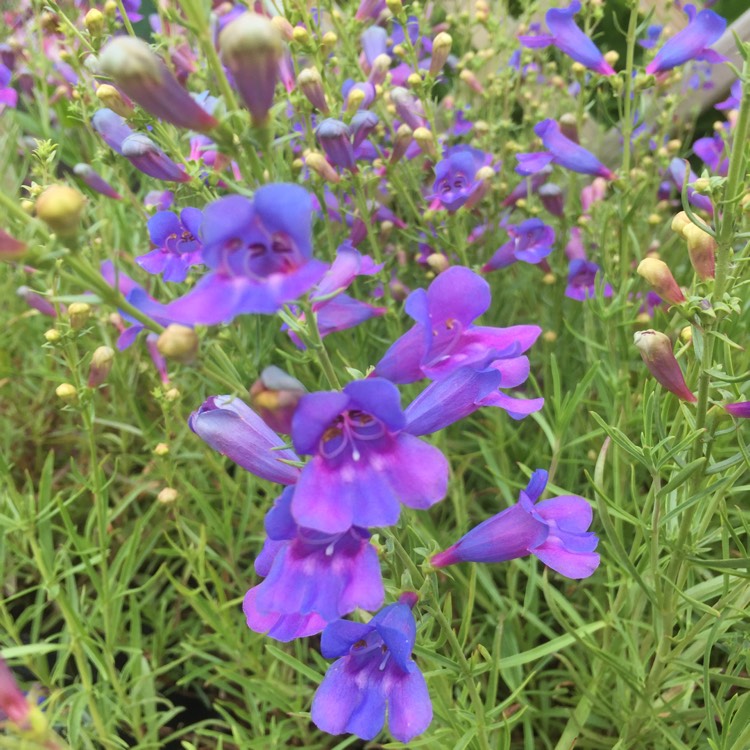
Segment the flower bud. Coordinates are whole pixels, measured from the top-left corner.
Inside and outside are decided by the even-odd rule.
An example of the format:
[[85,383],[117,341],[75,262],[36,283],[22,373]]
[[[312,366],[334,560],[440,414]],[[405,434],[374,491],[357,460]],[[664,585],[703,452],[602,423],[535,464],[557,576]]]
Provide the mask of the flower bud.
[[405,123],[400,125],[395,135],[392,152],[389,161],[392,164],[397,162],[403,157],[413,140],[413,132],[411,127]]
[[316,68],[306,68],[300,72],[297,78],[297,86],[316,109],[327,114],[329,110],[320,74]]
[[321,39],[321,48],[323,53],[327,55],[331,52],[338,42],[338,38],[334,31],[329,31],[325,33]]
[[350,129],[352,133],[352,144],[355,149],[366,139],[379,123],[379,119],[377,115],[369,110],[359,110],[352,118],[350,124]]
[[74,302],[69,306],[67,311],[69,323],[74,330],[79,330],[85,326],[91,315],[91,307],[88,303]]
[[63,237],[75,235],[79,227],[80,220],[86,203],[84,196],[76,190],[66,185],[51,185],[42,192],[37,199],[35,207],[36,215],[50,227],[54,232]]
[[484,88],[474,73],[468,69],[463,69],[459,75],[459,78],[474,91],[480,94],[484,92]]
[[351,132],[349,128],[344,122],[331,118],[327,118],[319,123],[315,131],[316,138],[319,144],[332,164],[356,172],[356,163],[351,138]]
[[577,120],[574,114],[568,113],[564,113],[559,119],[560,132],[567,138],[575,143],[579,143],[579,137]]
[[306,166],[317,174],[323,179],[334,184],[340,182],[340,176],[323,155],[318,152],[310,152],[305,157],[305,162]]
[[172,359],[185,364],[193,362],[197,355],[199,344],[198,336],[192,328],[178,324],[170,324],[158,338],[157,343],[157,349],[165,358]]
[[414,130],[413,135],[414,140],[416,140],[420,148],[426,155],[433,156],[435,155],[435,149],[433,135],[430,130],[425,127],[419,127]]
[[53,318],[57,316],[57,311],[55,305],[46,298],[34,292],[27,286],[24,285],[17,288],[16,294],[24,300],[28,306],[36,310],[42,314]]
[[684,236],[683,231],[685,227],[692,224],[686,212],[681,211],[674,216],[671,225],[671,229],[676,233]]
[[447,60],[451,50],[452,44],[452,39],[451,35],[445,32],[440,32],[435,37],[433,41],[432,51],[429,70],[430,76],[435,76],[441,71]]
[[191,180],[191,176],[181,169],[179,165],[170,159],[149,137],[141,133],[133,133],[122,140],[121,152],[135,167],[145,174],[156,179],[173,182],[186,182]]
[[424,125],[424,113],[421,103],[406,89],[402,87],[395,87],[390,94],[391,101],[395,107],[399,118],[407,125],[414,130]]
[[111,347],[107,346],[100,346],[94,351],[89,369],[88,384],[89,388],[96,388],[103,384],[111,370],[115,353]]
[[27,247],[25,243],[16,239],[0,228],[0,260],[7,261],[11,261],[19,259],[25,255]]
[[540,187],[538,193],[545,208],[552,214],[559,217],[563,216],[564,212],[564,195],[562,189],[557,185],[553,183],[546,183]]
[[122,94],[114,86],[107,84],[100,84],[96,90],[96,95],[105,106],[123,118],[128,118],[133,114],[134,108],[129,99],[124,98]]
[[98,58],[102,72],[111,77],[122,91],[153,115],[180,127],[203,132],[217,126],[219,122],[201,107],[181,85],[158,56],[154,53],[146,42],[136,37],[118,36],[108,42]]
[[77,392],[75,386],[69,383],[61,383],[56,389],[56,395],[63,401],[67,403],[74,403],[77,399]]
[[386,0],[386,5],[393,15],[397,16],[403,12],[403,5],[402,0]]
[[121,197],[114,188],[101,177],[90,165],[83,163],[79,163],[74,166],[73,171],[86,184],[93,190],[98,193],[119,201]]
[[368,82],[374,86],[382,85],[390,69],[392,60],[390,56],[384,53],[381,53],[374,58],[368,78]]
[[273,103],[279,65],[282,55],[282,39],[276,26],[268,19],[256,13],[246,12],[228,24],[220,33],[219,42],[222,60],[233,75],[236,86],[256,125],[262,125],[267,120],[269,111]]
[[668,336],[654,330],[647,330],[634,333],[634,342],[639,351],[644,362],[653,376],[662,386],[682,399],[689,402],[697,402],[696,397],[687,387],[680,367],[673,353],[672,344]]
[[169,454],[170,450],[168,444],[162,442],[157,444],[153,450],[154,454],[160,457],[162,457]]
[[61,338],[61,333],[56,328],[52,328],[47,330],[44,334],[44,339],[49,343],[57,343]]
[[682,228],[682,233],[686,240],[691,263],[700,279],[704,281],[715,277],[715,255],[717,247],[717,242],[712,236],[699,227],[691,223]]
[[169,487],[165,487],[158,493],[157,498],[157,502],[164,505],[170,505],[176,502],[180,494],[173,488]]
[[685,297],[673,276],[667,264],[662,261],[652,257],[647,257],[641,261],[637,269],[637,273],[648,281],[648,282],[661,297],[671,304],[676,305],[685,302]]
[[268,426],[276,432],[286,434],[291,434],[292,418],[299,401],[306,391],[302,383],[279,368],[274,366],[268,366],[262,372],[259,378],[252,386],[250,390],[250,401],[253,408]]
[[0,657],[0,716],[5,716],[18,727],[27,727],[29,720],[30,706],[28,700],[18,686],[12,673],[4,660]]
[[84,18],[84,25],[93,38],[100,37],[104,28],[104,15],[97,9],[92,7],[86,14]]
[[439,274],[446,270],[450,267],[450,263],[447,257],[441,253],[433,253],[426,257],[426,262],[430,269],[436,273],[434,274]]

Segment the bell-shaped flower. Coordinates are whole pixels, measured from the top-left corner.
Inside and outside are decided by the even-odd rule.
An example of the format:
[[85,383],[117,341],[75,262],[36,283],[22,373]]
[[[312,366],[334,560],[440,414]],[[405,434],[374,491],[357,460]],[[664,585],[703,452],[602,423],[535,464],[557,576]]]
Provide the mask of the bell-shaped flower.
[[511,239],[501,246],[487,263],[483,266],[482,271],[486,272],[506,267],[518,261],[522,261],[532,264],[538,264],[552,252],[555,239],[555,231],[539,219],[532,218],[516,226],[512,225],[505,227]]
[[261,418],[241,400],[228,395],[210,397],[190,415],[188,422],[190,429],[213,448],[256,476],[266,480],[283,484],[294,484],[298,479],[300,469],[286,462],[297,462],[298,458],[293,451],[286,449],[282,440]]
[[431,562],[436,568],[467,561],[485,563],[502,562],[533,554],[549,567],[567,577],[577,579],[591,576],[600,563],[600,557],[595,551],[599,541],[596,535],[588,531],[593,515],[590,504],[584,498],[574,495],[561,496],[537,502],[546,487],[548,475],[545,470],[536,470],[532,476],[525,490],[521,491],[518,502],[513,506],[490,518],[471,530],[452,546],[432,558]]
[[150,218],[148,222],[149,237],[155,249],[148,253],[137,257],[136,261],[140,267],[152,274],[162,274],[163,281],[180,282],[185,280],[189,267],[202,263],[202,245],[199,239],[199,231],[204,216],[198,208],[187,207],[181,211],[179,217],[171,211],[160,211]]
[[462,145],[451,148],[447,152],[445,157],[435,165],[435,179],[433,185],[433,194],[429,197],[452,213],[471,200],[474,202],[482,197],[475,194],[486,192],[486,182],[477,175],[483,167],[488,167],[492,160],[491,155],[470,146]]
[[558,122],[550,118],[537,124],[534,128],[535,134],[540,137],[547,151],[531,153],[517,154],[518,165],[515,171],[522,175],[531,175],[539,171],[549,164],[553,163],[579,173],[597,175],[609,180],[614,179],[615,175],[589,151],[568,138],[562,133]]
[[318,124],[315,130],[315,134],[317,141],[331,163],[336,166],[356,172],[356,163],[352,141],[352,134],[350,128],[342,121],[332,118],[326,118]]
[[406,743],[427,729],[432,719],[432,707],[425,679],[411,657],[416,637],[416,625],[410,605],[417,598],[413,595],[403,595],[397,603],[385,607],[366,624],[342,620],[330,623],[322,633],[321,650],[325,657],[338,659],[328,670],[313,699],[312,721],[320,729],[331,734],[351,733],[365,740],[373,740],[383,728],[387,714],[390,734],[396,739]]
[[376,366],[373,374],[397,383],[409,383],[428,377],[434,380],[442,379],[461,367],[475,365],[483,367],[490,353],[497,359],[517,357],[529,348],[542,332],[536,325],[523,325],[501,328],[473,325],[474,320],[488,310],[491,302],[490,287],[484,279],[469,269],[461,266],[453,266],[436,277],[427,290],[417,289],[410,294],[405,303],[406,313],[416,321],[415,325],[395,342]]
[[279,183],[258,187],[253,200],[237,195],[222,198],[206,206],[201,231],[203,243],[203,262],[211,269],[190,292],[166,306],[177,322],[211,325],[232,320],[236,315],[255,313],[272,314],[309,290],[326,272],[326,264],[312,258],[311,218],[312,206],[308,192],[298,185]]
[[574,17],[581,9],[581,3],[575,0],[566,8],[554,8],[547,11],[545,18],[550,34],[521,35],[517,37],[523,46],[531,48],[543,48],[551,45],[556,47],[575,61],[594,71],[604,75],[615,75],[615,70],[607,63],[599,49],[574,21]]
[[646,74],[655,74],[662,73],[691,60],[699,60],[715,63],[725,62],[727,58],[711,49],[710,45],[716,42],[722,35],[726,27],[726,20],[711,10],[705,9],[696,13],[695,6],[689,4],[683,7],[689,19],[687,27],[680,31],[663,45],[654,58],[645,68]]
[[[305,622],[306,636],[321,631],[326,624],[360,608],[373,611],[383,605],[384,591],[377,553],[370,541],[370,534],[365,528],[353,527],[336,535],[299,527],[293,519],[290,509],[294,488],[290,487],[283,492],[265,518],[265,528],[268,536],[261,553],[255,562],[256,572],[265,579],[247,592],[243,606],[249,628],[283,641],[300,636],[295,634],[301,622]],[[269,629],[269,619],[278,618]]]
[[380,378],[351,382],[340,392],[319,392],[306,395],[300,401],[292,421],[292,439],[296,452],[313,457],[302,470],[292,501],[292,515],[300,526],[328,533],[341,533],[355,525],[364,528],[394,525],[399,519],[401,503],[413,508],[426,509],[443,498],[447,490],[448,462],[438,449],[404,431],[406,418],[401,408],[398,390],[393,384]]
[[146,135],[139,133],[134,133],[126,138],[121,144],[122,153],[134,166],[146,175],[165,181],[178,182],[186,182],[192,179],[179,165],[172,160]]

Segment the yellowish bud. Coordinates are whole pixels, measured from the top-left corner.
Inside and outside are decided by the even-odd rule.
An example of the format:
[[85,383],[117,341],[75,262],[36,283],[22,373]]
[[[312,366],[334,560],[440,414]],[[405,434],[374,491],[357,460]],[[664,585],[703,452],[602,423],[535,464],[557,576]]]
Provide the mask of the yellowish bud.
[[102,33],[104,26],[104,16],[97,8],[91,8],[84,17],[84,25],[92,37],[99,37]]
[[169,389],[165,392],[164,396],[167,401],[173,402],[179,399],[181,395],[181,393],[178,389],[173,387]]
[[96,95],[106,107],[122,117],[127,118],[133,114],[134,109],[132,105],[126,101],[115,87],[108,84],[100,84],[96,91]]
[[194,361],[198,352],[199,342],[198,336],[192,328],[178,324],[170,324],[160,336],[157,341],[157,349],[164,357],[184,363],[189,363]]
[[299,44],[306,45],[309,41],[309,34],[306,28],[300,26],[296,26],[293,28],[292,37],[293,41]]
[[61,338],[61,334],[58,329],[53,328],[47,330],[44,334],[45,340],[50,343],[54,343],[58,342]]
[[157,502],[164,505],[170,505],[176,502],[179,496],[178,491],[170,487],[166,487],[161,490],[157,496]]
[[69,383],[61,383],[56,389],[56,394],[63,402],[72,403],[77,400],[77,392],[75,386]]
[[64,237],[76,234],[85,205],[86,201],[83,195],[76,190],[66,185],[51,185],[42,192],[37,199],[35,207],[37,216],[43,221],[57,234]]
[[107,346],[100,346],[94,351],[89,369],[88,386],[92,388],[96,388],[104,382],[110,373],[113,364],[115,353],[111,347]]
[[688,216],[685,211],[681,211],[674,216],[671,225],[671,229],[676,233],[684,236],[683,233],[685,227],[692,224]]
[[555,331],[549,330],[544,332],[542,338],[547,343],[553,343],[557,341],[558,335]]
[[321,153],[317,152],[310,152],[305,158],[305,165],[323,179],[334,184],[340,182],[341,177]]
[[556,278],[554,274],[550,273],[545,273],[542,278],[542,283],[546,285],[550,286],[556,283]]
[[153,450],[154,454],[160,457],[167,455],[170,451],[169,444],[162,442],[157,444]]
[[663,299],[674,305],[685,302],[685,297],[678,285],[666,263],[661,260],[651,257],[647,257],[641,261],[637,269],[637,273],[648,281],[648,282]]
[[450,267],[450,263],[447,257],[441,253],[431,253],[426,259],[428,266],[437,274],[441,273]]
[[88,321],[91,315],[91,306],[87,303],[75,302],[68,307],[67,314],[71,327],[75,330],[80,330]]

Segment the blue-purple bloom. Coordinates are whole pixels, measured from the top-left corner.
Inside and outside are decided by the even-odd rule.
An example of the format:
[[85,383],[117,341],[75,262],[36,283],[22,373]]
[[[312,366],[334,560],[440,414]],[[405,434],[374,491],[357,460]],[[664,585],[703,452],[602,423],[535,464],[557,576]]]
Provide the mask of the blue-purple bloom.
[[425,680],[411,656],[416,636],[416,624],[410,607],[416,599],[415,594],[405,594],[395,603],[384,608],[366,624],[342,620],[330,623],[322,633],[321,650],[326,658],[338,658],[327,672],[313,699],[312,720],[318,728],[331,734],[351,733],[365,740],[373,740],[383,728],[387,712],[389,731],[393,737],[402,742],[408,742],[427,729],[432,719],[432,707]]
[[480,193],[484,193],[485,181],[477,179],[477,173],[481,168],[490,164],[492,160],[491,155],[480,150],[466,145],[460,145],[447,150],[445,157],[435,165],[435,180],[433,184],[433,194],[431,198],[437,201],[450,212],[455,211],[468,202],[474,202],[481,197]]
[[561,496],[537,502],[546,487],[548,475],[545,470],[537,470],[533,474],[525,490],[521,491],[518,502],[513,506],[490,518],[471,530],[452,546],[432,558],[431,562],[436,568],[467,561],[485,563],[502,562],[533,554],[549,567],[567,577],[575,579],[585,578],[593,574],[601,560],[595,550],[599,540],[595,534],[587,531],[592,521],[593,513],[590,505],[584,498],[574,495]]
[[516,226],[512,225],[505,227],[511,239],[500,247],[482,269],[485,272],[506,267],[518,261],[522,261],[532,264],[538,264],[552,252],[555,239],[555,231],[539,219],[532,218]]
[[[574,259],[569,262],[568,281],[565,292],[566,297],[579,301],[583,301],[594,296],[596,289],[596,279],[601,270],[598,264],[585,259]],[[604,284],[603,291],[603,297],[612,297],[613,291],[609,284]]]
[[188,207],[182,210],[179,217],[171,211],[160,211],[148,220],[148,229],[151,241],[156,249],[135,259],[138,265],[151,274],[162,274],[163,281],[180,282],[185,280],[189,267],[202,263],[202,245],[199,239],[199,233],[204,214],[197,208]]
[[302,470],[292,501],[292,515],[300,526],[332,534],[344,532],[354,525],[365,528],[393,525],[398,521],[401,503],[413,508],[426,509],[443,498],[447,490],[448,462],[438,449],[404,431],[406,418],[401,408],[398,390],[393,384],[379,377],[350,383],[340,392],[318,392],[302,396],[292,421],[292,439],[296,452],[313,457]]
[[16,108],[18,97],[16,90],[10,84],[12,74],[10,69],[5,65],[0,62],[0,114],[5,107]]
[[459,368],[474,365],[483,369],[490,354],[496,359],[516,357],[528,349],[542,332],[536,325],[522,325],[503,328],[473,325],[473,321],[489,309],[491,301],[490,287],[482,277],[465,267],[453,266],[439,275],[426,290],[417,288],[406,300],[405,311],[417,323],[392,345],[377,365],[373,374],[396,383],[409,383],[428,377],[434,380],[441,380]]
[[546,13],[545,19],[551,33],[547,34],[521,35],[517,37],[523,46],[531,48],[541,48],[553,45],[573,59],[588,68],[603,75],[614,75],[615,71],[604,58],[601,52],[586,34],[578,27],[573,18],[581,9],[581,3],[575,0],[565,9],[553,8]]
[[553,163],[579,173],[596,175],[609,179],[614,179],[615,175],[590,152],[562,134],[559,124],[555,120],[547,119],[537,124],[534,128],[535,134],[540,137],[547,151],[523,154],[518,154],[516,158],[519,163],[515,171],[522,175],[531,175],[538,172],[549,164]]
[[[299,527],[292,516],[290,509],[294,488],[288,487],[265,517],[265,527],[268,537],[255,563],[256,572],[266,579],[246,593],[243,607],[249,628],[283,641],[321,631],[326,624],[359,608],[376,611],[383,604],[384,592],[377,552],[370,542],[370,531],[355,526],[335,535]],[[298,633],[301,624],[305,632]]]
[[316,139],[330,161],[333,165],[354,171],[356,171],[356,164],[350,128],[342,121],[332,118],[327,118],[320,122],[315,130]]
[[117,200],[122,199],[118,192],[108,183],[89,165],[85,163],[79,163],[74,166],[73,171],[86,185],[96,192],[110,198]]
[[645,68],[646,73],[651,74],[663,73],[691,60],[700,60],[712,63],[726,62],[727,58],[710,49],[710,45],[716,42],[722,35],[726,27],[726,20],[711,10],[705,9],[697,13],[694,5],[686,5],[684,9],[688,16],[689,21],[688,26],[666,42],[653,59]]
[[713,204],[708,196],[698,193],[689,185],[698,179],[692,169],[688,170],[689,164],[686,160],[675,157],[670,162],[667,172],[667,174],[678,191],[682,191],[687,176],[687,197],[689,202],[694,206],[705,211],[710,215],[713,215]]
[[309,290],[325,274],[326,264],[312,258],[311,220],[312,206],[309,193],[301,187],[293,184],[278,183],[260,186],[252,200],[239,195],[224,197],[206,206],[201,231],[203,243],[203,262],[211,269],[190,292],[168,305],[169,314],[179,323],[212,325],[232,320],[236,315],[253,313],[272,314]]

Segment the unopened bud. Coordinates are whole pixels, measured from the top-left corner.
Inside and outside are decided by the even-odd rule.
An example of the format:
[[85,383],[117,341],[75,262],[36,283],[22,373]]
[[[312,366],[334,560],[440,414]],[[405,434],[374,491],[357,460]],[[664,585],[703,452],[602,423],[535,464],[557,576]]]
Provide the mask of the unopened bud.
[[307,167],[317,174],[323,179],[334,184],[340,182],[340,176],[324,156],[318,152],[310,152],[305,157],[305,163]]
[[430,130],[424,127],[416,128],[413,133],[414,140],[416,140],[421,150],[426,154],[430,156],[435,156],[435,150],[433,135]]
[[277,432],[290,435],[293,415],[300,400],[307,391],[302,383],[276,366],[269,366],[264,369],[259,378],[252,386],[250,390],[251,405],[267,425]]
[[332,31],[327,31],[321,39],[321,43],[322,49],[325,54],[329,54],[335,47],[338,41],[337,35]]
[[697,401],[695,395],[688,389],[678,362],[673,353],[672,344],[668,336],[654,330],[647,330],[634,333],[634,342],[640,353],[645,364],[654,377],[662,386],[682,399],[692,403]]
[[219,37],[219,44],[222,59],[232,74],[241,96],[249,110],[256,125],[263,124],[273,103],[275,87],[278,77],[278,69],[283,50],[281,37],[279,31],[269,19],[256,13],[246,12],[228,24],[222,31]]
[[450,263],[447,257],[441,253],[433,253],[426,257],[427,266],[437,274],[439,274],[446,270],[450,267]]
[[309,41],[309,33],[305,27],[301,26],[294,26],[292,33],[292,40],[297,43],[302,45],[306,45]]
[[386,5],[393,15],[396,16],[400,15],[403,11],[403,7],[402,0],[386,0]]
[[198,336],[192,328],[178,324],[170,324],[158,338],[157,345],[158,351],[166,358],[187,364],[194,361],[198,352],[199,342]]
[[92,7],[86,14],[84,18],[84,24],[91,36],[96,38],[101,36],[104,26],[104,15],[97,9]]
[[400,125],[395,135],[394,140],[393,149],[389,161],[392,164],[397,162],[403,157],[413,140],[413,130],[405,123]]
[[554,343],[557,341],[558,335],[555,331],[549,330],[544,332],[542,336],[543,340],[547,343]]
[[170,449],[168,444],[163,442],[157,444],[152,452],[157,456],[162,457],[169,454]]
[[44,336],[45,340],[49,343],[54,343],[58,342],[61,338],[61,333],[56,328],[52,328],[45,331]]
[[481,93],[485,90],[475,74],[470,69],[463,69],[458,77],[470,88],[477,93]]
[[115,353],[111,347],[107,346],[100,346],[94,351],[89,369],[88,384],[89,388],[96,388],[103,384],[112,369]]
[[26,243],[16,239],[0,228],[0,260],[5,261],[12,261],[17,260],[25,255],[27,248]]
[[676,305],[685,302],[685,297],[673,276],[667,264],[660,260],[652,257],[647,257],[641,261],[637,269],[637,273],[648,281],[648,282],[662,298],[671,304]]
[[179,399],[181,395],[180,391],[176,388],[172,387],[165,392],[164,396],[167,401],[173,402]]
[[692,342],[693,335],[693,331],[691,326],[685,326],[680,332],[680,338],[683,342],[688,343]]
[[100,84],[96,90],[96,95],[105,106],[123,118],[128,118],[133,114],[134,108],[131,102],[125,99],[119,91],[114,86],[107,84]]
[[685,226],[682,231],[683,236],[687,240],[687,244],[690,260],[699,278],[704,281],[715,276],[715,256],[718,245],[715,239],[701,228],[691,223]]
[[157,502],[164,505],[170,505],[176,502],[180,494],[173,488],[169,487],[165,487],[158,493],[157,498]]
[[35,207],[37,216],[49,226],[54,232],[63,237],[75,235],[79,227],[80,220],[86,203],[84,196],[76,190],[66,185],[51,185],[42,192],[37,199]]
[[316,68],[306,68],[300,72],[297,78],[297,86],[315,108],[324,113],[328,113],[329,109],[324,90],[321,76]]
[[559,119],[560,132],[568,139],[576,143],[579,143],[578,125],[576,116],[570,113],[564,113]]
[[451,35],[445,32],[440,32],[434,37],[430,63],[429,72],[431,76],[436,76],[442,69],[449,57],[452,45],[452,39]]
[[67,403],[74,403],[77,399],[77,392],[75,386],[69,383],[62,383],[55,390],[56,395],[63,401]]
[[610,66],[614,66],[618,61],[620,56],[618,52],[614,50],[611,50],[604,54],[604,59]]
[[377,86],[383,83],[390,68],[392,60],[390,56],[384,53],[381,53],[373,60],[368,80],[372,85]]
[[67,313],[70,325],[75,330],[79,330],[86,325],[91,315],[91,307],[88,303],[74,302],[68,308]]
[[683,231],[685,227],[692,224],[686,212],[681,211],[674,216],[671,225],[671,229],[676,233],[684,236]]

